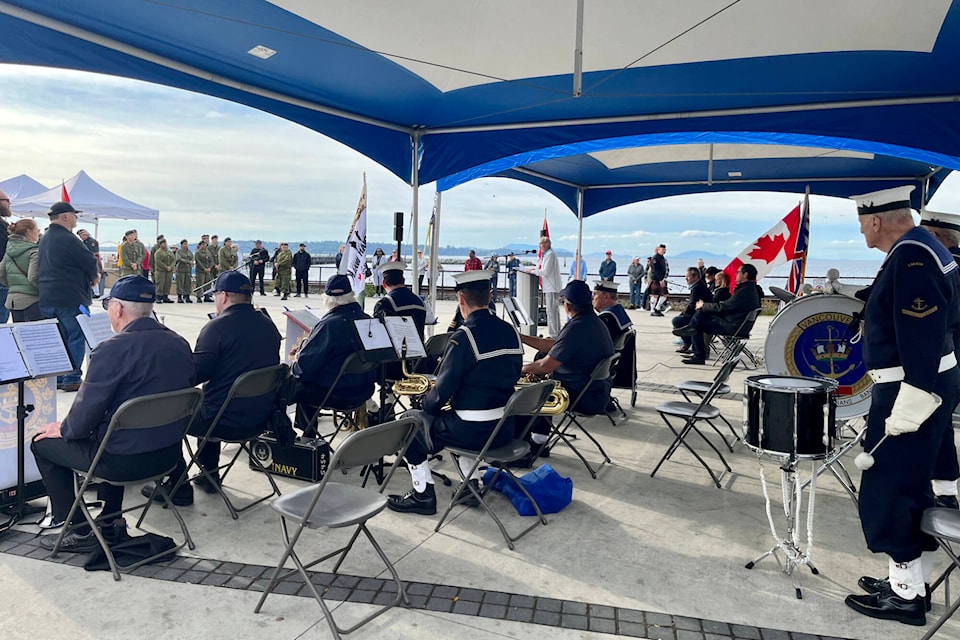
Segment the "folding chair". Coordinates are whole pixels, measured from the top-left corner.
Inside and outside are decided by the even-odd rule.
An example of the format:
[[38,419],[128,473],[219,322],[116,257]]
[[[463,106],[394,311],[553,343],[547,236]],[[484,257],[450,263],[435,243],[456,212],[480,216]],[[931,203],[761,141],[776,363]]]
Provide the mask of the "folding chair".
[[928,640],[953,616],[960,606],[960,598],[950,606],[949,601],[949,584],[948,580],[951,573],[960,566],[960,560],[951,545],[960,543],[960,511],[948,508],[930,508],[925,510],[921,522],[921,530],[935,539],[951,560],[951,565],[930,585],[932,593],[943,583],[945,590],[945,606],[949,605],[941,617],[928,632],[924,635],[922,640]]
[[[172,494],[184,483],[203,477],[214,487],[225,503],[233,519],[237,520],[239,514],[274,496],[282,495],[272,476],[262,465],[256,456],[250,454],[249,442],[267,428],[267,424],[251,424],[248,429],[240,430],[241,436],[217,435],[215,432],[223,415],[233,400],[269,396],[272,401],[287,378],[290,368],[284,364],[279,364],[246,372],[236,379],[230,389],[227,396],[203,437],[198,439],[196,451],[190,446],[189,439],[185,438],[186,445],[190,458],[186,471],[176,482]],[[235,506],[223,488],[227,475],[243,452],[266,477],[271,487],[271,492],[239,508]],[[196,456],[207,442],[214,443],[231,443],[240,445],[229,463],[220,465],[213,471],[219,474],[219,480],[199,463]],[[190,478],[190,471],[195,465],[201,472]]]
[[[364,360],[361,352],[356,352],[349,355],[344,361],[333,383],[327,390],[316,411],[310,419],[304,431],[304,436],[319,436],[331,445],[337,431],[355,431],[360,428],[355,417],[361,409],[365,409],[366,401],[357,407],[349,408],[338,408],[330,406],[329,402],[340,380],[346,375],[367,373],[380,366],[379,362]],[[335,431],[325,435],[319,435],[317,427],[324,410],[330,410]],[[296,411],[300,412],[302,408],[298,406]]]
[[[596,479],[598,470],[605,464],[611,462],[609,457],[601,445],[583,425],[578,419],[595,415],[582,412],[575,409],[592,384],[596,381],[610,378],[620,355],[614,354],[600,361],[595,367],[588,382],[575,399],[571,401],[562,418],[559,425],[553,425],[548,439],[537,451],[538,456],[542,450],[551,450],[557,442],[562,441],[579,457],[592,477]],[[569,432],[574,425],[594,444],[604,458],[599,467],[595,470],[572,441],[577,436]]]
[[435,367],[433,373],[435,373],[439,366],[439,362],[444,354],[454,332],[447,332],[434,335],[427,339],[424,345],[427,359],[432,359],[437,361],[437,367]]
[[[472,495],[483,509],[493,518],[510,549],[515,549],[514,543],[539,524],[547,525],[547,521],[536,502],[509,468],[509,464],[523,458],[530,453],[530,445],[525,436],[556,384],[552,379],[518,389],[510,398],[500,419],[482,449],[474,450],[457,447],[446,447],[456,462],[461,458],[474,458],[469,472],[464,474],[460,466],[456,465],[461,481],[434,530],[439,531],[453,507]],[[484,499],[496,480],[503,474],[507,475],[526,496],[535,509],[539,519],[515,536],[511,536],[501,521]],[[499,447],[492,446],[501,429],[511,416],[530,416],[520,436]],[[483,462],[497,470],[489,483],[479,493],[469,480]]]
[[[179,451],[169,462],[169,466],[161,473],[120,481],[97,475],[97,468],[111,437],[116,431],[154,428],[171,424],[181,420],[185,421],[184,433],[198,411],[202,400],[202,391],[197,387],[142,396],[128,400],[121,404],[113,415],[103,438],[88,469],[75,469],[76,497],[66,518],[67,523],[71,522],[75,513],[79,509],[92,530],[107,559],[115,580],[121,580],[121,573],[128,573],[140,566],[171,554],[187,545],[192,550],[195,546],[183,518],[166,493],[161,491],[165,503],[176,519],[183,535],[183,541],[173,548],[140,560],[133,564],[119,567],[95,520],[88,511],[83,495],[91,483],[103,483],[119,486],[137,485],[145,481],[154,481],[154,492],[159,488],[165,476],[173,472],[178,462]],[[151,503],[151,499],[135,506],[123,508],[118,515],[142,508],[143,512],[137,524],[138,529]],[[65,523],[60,532],[50,555],[56,556],[65,535],[72,526]]]
[[735,332],[731,334],[716,334],[722,346],[719,354],[714,364],[724,365],[727,361],[741,359],[745,355],[755,369],[759,364],[756,357],[746,346],[752,329],[761,310],[757,308],[749,312]]
[[[651,473],[651,478],[655,475],[664,462],[669,459],[681,445],[687,449],[708,472],[717,488],[721,488],[720,481],[722,473],[718,476],[698,453],[685,441],[691,431],[696,432],[710,447],[716,453],[728,473],[731,469],[722,454],[704,434],[697,428],[696,423],[701,420],[709,422],[720,416],[720,410],[710,404],[717,394],[721,386],[726,383],[738,360],[729,360],[721,368],[711,387],[704,393],[699,403],[672,401],[658,405],[656,409],[675,437],[673,441],[661,458]],[[669,421],[668,416],[684,419],[684,424],[679,430]]]
[[[412,417],[377,425],[352,433],[340,444],[330,463],[329,469],[320,482],[278,498],[271,503],[271,507],[280,514],[280,522],[285,548],[271,579],[255,608],[255,613],[259,613],[267,597],[283,578],[298,573],[320,606],[335,639],[353,631],[401,602],[409,604],[404,586],[395,568],[365,524],[368,520],[384,510],[388,501],[382,494],[396,467],[392,468],[379,492],[363,488],[331,481],[337,468],[360,467],[376,463],[380,458],[390,455],[402,457],[416,434],[419,425]],[[334,620],[331,612],[306,570],[328,559],[339,556],[333,571],[335,576],[362,531],[391,574],[397,589],[396,598],[348,629],[341,629]],[[356,526],[356,530],[345,546],[307,563],[303,563],[294,549],[305,529],[327,528],[333,529]],[[297,568],[283,572],[288,557]]]
[[[620,334],[614,344],[614,351],[620,357],[613,371],[613,383],[612,388],[625,388],[631,390],[631,406],[635,407],[637,394],[636,383],[636,363],[635,330],[631,328]],[[616,396],[611,395],[611,401],[623,419],[628,418]],[[612,425],[616,426],[616,421],[609,411],[606,415]]]
[[[674,385],[688,403],[694,402],[689,394],[691,394],[696,397],[698,402],[713,386],[716,382],[720,374],[719,370],[717,376],[711,381],[686,380]],[[733,425],[721,413],[718,417],[727,425],[733,436],[733,444],[737,443],[741,436],[737,432]],[[733,446],[711,420],[706,421],[722,439],[730,452],[733,452]],[[730,385],[723,381],[715,392],[715,396],[721,396],[729,394],[731,390]]]

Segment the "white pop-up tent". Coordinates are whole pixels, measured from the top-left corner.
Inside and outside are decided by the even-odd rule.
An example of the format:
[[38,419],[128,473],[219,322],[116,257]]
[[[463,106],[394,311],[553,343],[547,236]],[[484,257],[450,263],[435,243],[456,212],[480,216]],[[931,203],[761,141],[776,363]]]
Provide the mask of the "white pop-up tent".
[[27,196],[12,196],[10,192],[12,213],[20,216],[35,217],[45,216],[53,204],[62,200],[62,191],[65,186],[72,205],[82,213],[78,217],[82,221],[98,225],[101,219],[153,220],[159,227],[159,211],[136,203],[121,197],[102,186],[82,170],[60,186]]
[[18,199],[28,198],[37,194],[47,191],[47,187],[26,174],[23,174],[6,180],[0,181],[0,191],[3,191],[12,201]]

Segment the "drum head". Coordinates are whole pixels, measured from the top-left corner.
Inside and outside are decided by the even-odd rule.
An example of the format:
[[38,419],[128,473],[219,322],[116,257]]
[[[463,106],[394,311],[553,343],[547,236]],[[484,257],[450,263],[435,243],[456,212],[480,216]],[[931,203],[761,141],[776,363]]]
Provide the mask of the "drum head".
[[837,386],[834,382],[827,380],[779,375],[760,375],[747,378],[746,385],[773,391],[780,391],[788,393],[811,393],[830,392]]
[[873,384],[862,358],[861,343],[850,344],[855,332],[846,328],[853,318],[853,313],[862,310],[863,302],[841,295],[811,295],[801,297],[788,305],[775,317],[769,328],[764,346],[765,365],[769,374],[831,379],[837,383],[836,402],[836,419],[848,419],[865,415],[869,410]]

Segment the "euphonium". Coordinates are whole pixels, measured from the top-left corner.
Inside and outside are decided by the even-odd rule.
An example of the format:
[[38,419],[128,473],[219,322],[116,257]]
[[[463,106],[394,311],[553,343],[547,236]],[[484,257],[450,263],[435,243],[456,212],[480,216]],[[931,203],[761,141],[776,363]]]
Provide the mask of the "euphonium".
[[401,369],[404,377],[393,384],[392,389],[393,393],[398,396],[420,396],[426,393],[435,383],[435,377],[408,372],[405,358],[401,358]]
[[[541,415],[560,415],[564,413],[568,407],[570,402],[569,395],[559,382],[554,381],[554,387],[540,411]],[[518,389],[526,385],[534,384],[540,381],[534,376],[528,374],[521,377],[514,389]]]

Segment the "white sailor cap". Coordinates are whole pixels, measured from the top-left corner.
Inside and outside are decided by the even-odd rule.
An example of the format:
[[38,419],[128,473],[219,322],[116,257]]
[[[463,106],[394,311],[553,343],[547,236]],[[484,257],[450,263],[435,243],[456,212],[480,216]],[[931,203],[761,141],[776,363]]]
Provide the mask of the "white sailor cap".
[[455,291],[459,291],[466,288],[475,288],[479,289],[486,288],[490,288],[493,275],[493,270],[472,270],[459,273],[452,275],[456,282]]
[[938,212],[927,210],[922,210],[920,224],[924,226],[948,229],[955,231],[960,231],[960,215],[956,214]]
[[911,209],[910,194],[916,188],[910,184],[902,186],[850,197],[857,202],[858,215],[872,215],[902,209]]
[[615,282],[607,281],[594,281],[594,291],[601,291],[606,293],[610,293],[617,294],[619,285]]
[[406,263],[402,261],[389,261],[380,265],[378,269],[381,273],[385,273],[389,271],[404,271],[407,267]]

